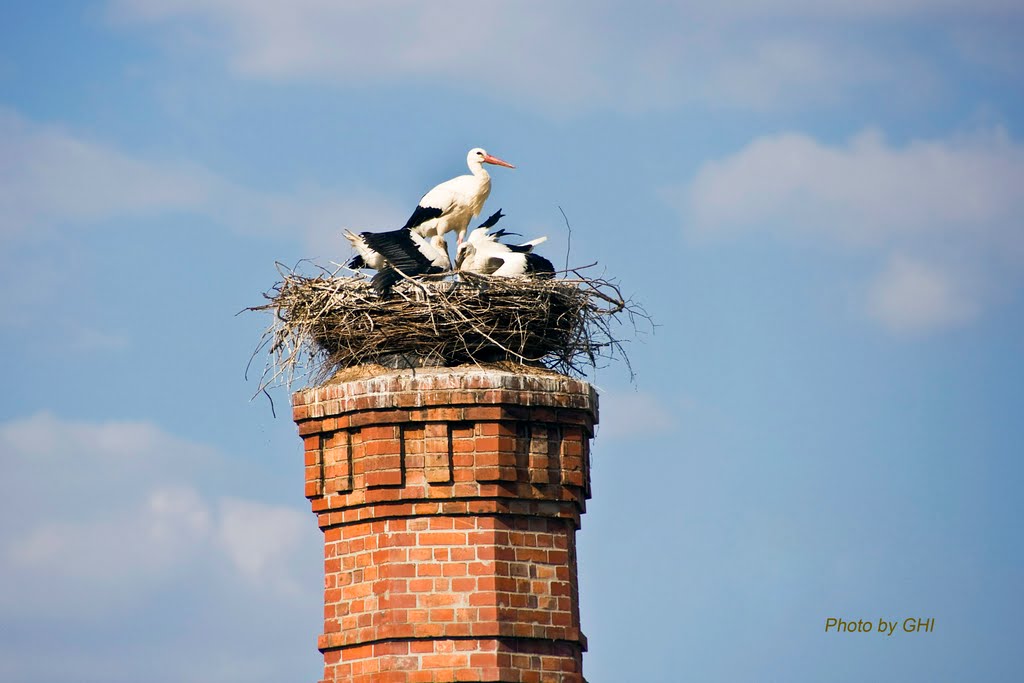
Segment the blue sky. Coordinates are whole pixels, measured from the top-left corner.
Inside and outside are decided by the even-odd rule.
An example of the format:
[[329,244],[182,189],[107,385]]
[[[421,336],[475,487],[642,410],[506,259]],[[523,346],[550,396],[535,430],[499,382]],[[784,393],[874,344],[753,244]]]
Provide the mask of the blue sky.
[[[543,252],[561,265],[569,241],[559,206],[572,224],[570,264],[592,263],[645,305],[659,327],[629,345],[636,384],[620,364],[590,377],[602,392],[602,423],[594,445],[593,496],[578,539],[583,626],[591,644],[584,670],[592,683],[702,681],[1006,681],[1019,679],[1024,549],[1020,541],[1024,379],[1024,77],[1024,12],[1014,0],[740,1],[718,9],[679,3],[341,3],[322,0],[113,0],[106,2],[3,3],[0,7],[0,282],[6,307],[0,326],[8,386],[0,405],[0,679],[27,683],[317,680],[320,669],[320,537],[302,494],[301,456],[283,389],[274,391],[277,419],[242,374],[267,320],[236,312],[258,302],[277,277],[274,261],[340,262],[350,254],[341,228],[387,229],[404,220],[424,190],[463,171],[466,150],[479,145],[519,167],[495,170],[489,209],[503,208],[509,229],[550,238]],[[936,617],[931,634],[825,634],[826,617],[872,620]]]

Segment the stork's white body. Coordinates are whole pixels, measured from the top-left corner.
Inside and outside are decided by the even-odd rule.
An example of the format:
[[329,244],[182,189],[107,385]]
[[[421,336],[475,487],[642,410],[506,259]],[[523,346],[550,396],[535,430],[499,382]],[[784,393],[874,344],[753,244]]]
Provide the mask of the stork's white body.
[[430,260],[432,266],[440,269],[444,271],[450,271],[452,267],[446,241],[442,235],[434,235],[429,240],[413,232],[410,235],[418,250],[423,256]]
[[405,226],[424,237],[442,236],[450,232],[456,232],[458,245],[462,243],[471,220],[480,213],[491,191],[491,181],[489,173],[483,168],[483,164],[488,163],[514,168],[511,164],[488,154],[483,149],[475,148],[467,154],[467,161],[471,174],[459,176],[434,187],[421,198],[416,209]]
[[[386,261],[384,257],[378,252],[372,249],[361,235],[357,235],[346,229],[344,235],[358,255],[362,258],[364,266],[370,269],[379,270],[385,265]],[[350,263],[349,267],[353,267]]]
[[415,227],[414,231],[426,238],[454,231],[461,242],[464,237],[470,221],[480,213],[490,193],[491,183],[489,174],[479,166],[479,175],[465,175],[454,178],[435,187],[420,200],[419,205],[426,208],[439,208],[443,213],[436,218],[430,219]]
[[486,228],[478,228],[471,232],[468,239],[458,247],[456,264],[459,271],[502,277],[523,277],[536,273],[539,266],[542,271],[547,271],[551,264],[547,260],[532,254],[533,248],[547,240],[546,235],[515,246],[511,246],[500,242],[494,234],[489,234]]

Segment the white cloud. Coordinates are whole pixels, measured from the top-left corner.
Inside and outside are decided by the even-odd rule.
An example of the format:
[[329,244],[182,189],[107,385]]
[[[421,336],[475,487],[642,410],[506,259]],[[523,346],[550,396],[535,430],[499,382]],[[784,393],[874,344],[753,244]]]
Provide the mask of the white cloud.
[[[319,659],[314,646],[321,607],[321,535],[300,496],[297,509],[244,497],[244,475],[252,462],[226,463],[226,457],[212,448],[170,434],[151,423],[139,421],[89,422],[41,414],[0,423],[0,631],[9,637],[0,640],[0,675],[4,680],[127,683],[144,679],[164,683],[185,681],[274,683],[298,674],[310,680],[316,675]],[[62,657],[51,657],[47,643],[62,642]]]
[[[210,447],[178,438],[145,421],[110,421],[97,423],[86,421],[62,419],[48,413],[37,414],[0,424],[0,446],[8,456],[0,464],[0,469],[17,468],[22,472],[34,469],[44,472],[59,463],[62,470],[69,477],[60,477],[57,481],[72,480],[71,487],[79,486],[76,482],[86,478],[118,485],[125,480],[140,477],[143,473],[169,469],[185,475],[222,457]],[[104,470],[103,477],[97,477],[98,470]]]
[[745,229],[776,223],[796,232],[824,235],[852,242],[882,243],[910,234],[985,234],[989,240],[1010,236],[1024,203],[1019,187],[1024,180],[1024,147],[1010,139],[1000,128],[946,140],[913,141],[901,148],[889,145],[878,131],[868,129],[854,137],[844,146],[828,146],[802,134],[790,133],[759,138],[731,157],[705,164],[685,190],[680,203],[692,228],[701,231]]
[[9,579],[0,583],[0,604],[11,613],[45,613],[64,602],[74,605],[77,618],[88,620],[118,609],[128,609],[186,576],[209,587],[242,575],[252,595],[315,597],[318,586],[297,579],[317,561],[319,540],[314,519],[291,508],[242,498],[205,495],[196,483],[208,477],[232,480],[216,473],[225,466],[224,456],[209,447],[176,437],[147,422],[93,422],[66,420],[44,413],[0,424],[0,493],[6,513],[0,517],[0,573]]
[[309,257],[323,261],[327,256],[343,260],[350,250],[341,233],[346,225],[358,230],[390,229],[405,220],[407,207],[377,192],[348,188],[343,193],[307,186],[280,193],[260,192],[244,187],[198,165],[140,158],[110,145],[83,137],[60,127],[30,121],[0,106],[0,287],[9,293],[5,314],[0,320],[0,330],[54,329],[51,339],[61,345],[61,351],[88,352],[122,350],[131,343],[122,331],[98,328],[76,310],[66,312],[57,305],[86,273],[75,252],[77,241],[66,237],[87,229],[97,229],[125,217],[133,217],[136,229],[146,230],[146,219],[176,212],[205,217],[228,230],[256,237],[292,235],[303,243]]
[[414,2],[379,3],[359,2],[340,3],[317,0],[297,0],[293,3],[216,1],[212,2],[125,0],[112,3],[112,14],[120,21],[178,25],[188,21],[190,31],[201,25],[211,34],[210,44],[225,44],[229,66],[241,76],[279,80],[295,78],[370,84],[382,79],[439,77],[441,81],[481,90],[498,87],[533,91],[564,103],[600,95],[602,83],[589,62],[595,57],[582,42],[593,36],[577,27],[593,22],[569,9],[552,6],[525,13],[515,7],[498,3],[467,3],[425,4]]
[[893,329],[930,329],[968,322],[984,304],[984,293],[995,289],[984,281],[1002,280],[1004,287],[1019,287],[1024,277],[1024,192],[1024,146],[998,128],[937,140],[916,140],[899,147],[889,144],[877,130],[865,130],[843,145],[827,145],[803,134],[789,133],[759,138],[729,157],[704,164],[690,183],[666,190],[666,197],[679,207],[689,234],[710,237],[770,231],[793,241],[854,247],[891,261],[865,298],[869,315]]
[[290,193],[262,193],[235,183],[202,166],[171,161],[142,159],[107,144],[91,140],[56,126],[36,123],[0,106],[0,242],[35,243],[67,230],[127,216],[156,216],[173,210],[203,215],[232,230],[252,235],[297,234],[312,249],[335,254],[342,244],[341,222],[379,229],[406,218],[398,203],[371,191],[336,193],[319,188],[299,188]]
[[39,125],[24,119],[11,111],[0,108],[0,238],[25,235],[38,228],[73,220],[85,223],[114,216],[146,214],[169,209],[192,209],[209,201],[207,186],[208,175],[200,169],[183,166],[163,166],[139,160],[102,145],[76,137],[60,127]]
[[884,271],[871,283],[868,294],[867,309],[870,315],[892,331],[899,333],[923,332],[964,323],[976,316],[977,306],[968,292],[963,291],[967,284],[930,264],[900,256],[891,258]]
[[585,11],[572,4],[349,2],[298,0],[286,4],[254,0],[115,0],[110,13],[120,25],[156,25],[180,35],[205,37],[205,45],[191,41],[188,49],[217,53],[241,77],[276,81],[303,80],[342,84],[412,83],[462,91],[562,114],[584,106],[639,111],[693,101],[728,107],[788,108],[850,101],[862,87],[875,86],[904,97],[924,83],[942,79],[942,70],[925,67],[897,48],[865,50],[850,38],[850,22],[893,22],[925,19],[960,27],[966,19],[988,20],[1021,11],[1012,0],[926,2],[922,0],[820,3],[803,0],[775,3],[755,1],[696,6],[670,5],[623,6],[612,3],[590,3]]
[[284,594],[296,595],[306,591],[310,587],[297,584],[291,566],[293,559],[320,539],[312,517],[291,508],[226,497],[220,503],[217,542],[239,573],[253,585],[269,587]]
[[56,519],[40,523],[9,543],[7,558],[12,568],[37,575],[41,573],[59,575],[62,581],[91,586],[103,585],[105,589],[124,591],[161,577],[192,562],[210,534],[210,511],[196,491],[187,487],[165,487],[152,489],[138,506],[103,510],[93,519]]

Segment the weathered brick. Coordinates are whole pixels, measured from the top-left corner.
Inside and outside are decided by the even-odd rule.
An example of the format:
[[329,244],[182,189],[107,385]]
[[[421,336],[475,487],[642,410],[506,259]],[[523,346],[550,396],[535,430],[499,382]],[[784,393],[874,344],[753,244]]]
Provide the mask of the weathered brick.
[[540,676],[561,676],[556,680],[582,683],[581,664],[586,642],[579,630],[574,544],[588,484],[588,441],[596,416],[596,396],[587,384],[555,376],[445,369],[397,373],[297,392],[293,410],[303,440],[306,493],[325,533],[324,631],[317,644],[324,652],[324,681],[419,683],[460,680],[541,680]]

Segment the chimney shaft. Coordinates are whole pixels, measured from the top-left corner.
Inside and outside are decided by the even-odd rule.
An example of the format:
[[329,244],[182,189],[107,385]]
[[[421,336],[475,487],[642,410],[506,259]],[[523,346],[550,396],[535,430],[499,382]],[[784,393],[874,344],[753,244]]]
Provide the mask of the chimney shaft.
[[580,630],[575,537],[589,492],[589,443],[597,416],[597,395],[589,384],[547,371],[526,369],[524,374],[473,367],[398,372],[308,389],[294,394],[294,417],[305,446],[306,492],[325,538],[324,632],[318,640],[325,662],[323,682],[406,683],[452,681],[583,682],[582,657],[587,641]]

